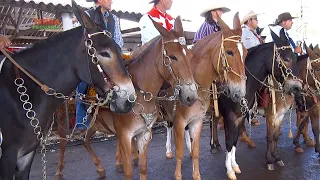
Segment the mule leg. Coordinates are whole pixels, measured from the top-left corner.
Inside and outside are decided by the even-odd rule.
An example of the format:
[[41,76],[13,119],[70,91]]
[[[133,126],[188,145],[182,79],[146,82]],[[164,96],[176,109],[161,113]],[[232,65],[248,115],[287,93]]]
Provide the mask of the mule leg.
[[59,148],[60,146],[59,161],[57,167],[56,173],[55,175],[57,179],[63,179],[63,173],[62,173],[64,166],[64,156],[66,148],[68,141],[67,142],[66,137],[67,131],[66,133],[67,125],[67,124],[64,118],[63,119],[65,113],[59,111],[58,113],[57,111],[57,119],[58,129],[57,127],[59,138]]
[[96,154],[92,148],[90,144],[90,138],[95,134],[96,130],[92,128],[90,128],[89,130],[88,128],[87,134],[85,140],[83,144],[86,149],[90,155],[92,159],[92,160],[96,166],[97,168],[97,172],[100,177],[105,177],[106,175],[105,170],[101,162],[101,161]]
[[193,179],[196,180],[200,180],[201,178],[200,172],[199,169],[199,163],[200,139],[201,131],[203,123],[203,120],[201,119],[197,119],[199,120],[194,120],[191,124],[187,125],[190,127],[189,131],[193,140],[192,145],[192,149],[191,154],[192,152],[193,166]]
[[182,163],[182,159],[184,155],[184,151],[183,147],[184,141],[184,132],[185,125],[184,125],[181,123],[179,123],[183,121],[183,119],[178,119],[182,117],[176,116],[175,123],[173,127],[174,129],[174,138],[176,150],[176,165],[175,176],[176,180],[182,180],[182,175],[181,171]]
[[133,163],[134,165],[138,165],[139,161],[139,156],[137,144],[136,139],[132,139],[131,143],[132,143],[131,153],[133,157]]
[[167,122],[168,126],[166,127],[167,131],[167,135],[166,146],[166,155],[167,159],[172,159],[173,157],[172,151],[172,147],[171,143],[172,135],[173,123],[169,121]]
[[318,152],[320,157],[320,152],[319,135],[320,132],[319,127],[319,122],[320,116],[319,107],[315,108],[311,111],[310,119],[311,117],[312,130],[314,135],[315,141],[315,150],[317,154]]
[[220,145],[218,137],[217,129],[218,123],[221,117],[215,117],[213,114],[212,119],[212,123],[210,123],[211,135],[210,147],[211,146],[210,152],[213,154],[217,153],[217,151],[222,151],[221,145]]
[[141,133],[137,138],[137,144],[139,152],[139,162],[140,176],[140,180],[147,180],[147,153],[149,142],[147,140],[151,137],[151,133],[153,132],[148,132],[145,134],[146,133]]
[[277,118],[274,119],[274,125],[273,138],[273,144],[272,155],[274,158],[277,165],[282,167],[285,166],[282,160],[279,156],[277,152],[278,142],[278,141],[280,134],[280,129],[286,110],[285,108],[284,110],[277,111]]
[[17,159],[17,154],[16,150],[13,150],[16,148],[9,148],[9,149],[2,152],[3,153],[0,159],[0,179],[3,180],[12,180],[15,174],[15,171]]
[[116,171],[120,173],[123,173],[123,165],[122,158],[120,150],[120,146],[119,142],[117,142],[116,157]]
[[15,178],[17,180],[29,180],[29,177],[32,163],[34,158],[35,152],[35,150],[18,159],[17,164],[17,170]]
[[[119,144],[120,154],[122,158],[124,171],[125,180],[132,180],[133,178],[133,170],[131,160],[131,143],[132,139],[127,133],[123,132],[118,132],[117,137],[118,142]],[[140,160],[141,162],[141,159]]]
[[186,145],[190,155],[191,158],[192,156],[192,146],[191,142],[192,144],[191,139],[189,126],[186,126],[185,129],[185,137]]
[[295,150],[297,153],[301,153],[304,152],[301,146],[299,141],[300,139],[301,132],[302,132],[305,126],[308,122],[309,116],[303,116],[308,113],[306,112],[305,111],[302,115],[299,111],[299,113],[297,113],[297,123],[298,129],[295,136],[293,140],[293,144],[295,145]]
[[248,136],[244,122],[241,124],[240,131],[241,134],[240,137],[241,135],[240,139],[241,141],[247,143],[247,145],[251,148],[255,148],[256,146],[253,140]]
[[270,170],[274,170],[274,164],[273,166],[274,160],[272,155],[273,147],[273,140],[274,128],[273,124],[274,120],[274,116],[269,114],[266,114],[267,126],[267,148],[265,156],[267,163],[267,169]]

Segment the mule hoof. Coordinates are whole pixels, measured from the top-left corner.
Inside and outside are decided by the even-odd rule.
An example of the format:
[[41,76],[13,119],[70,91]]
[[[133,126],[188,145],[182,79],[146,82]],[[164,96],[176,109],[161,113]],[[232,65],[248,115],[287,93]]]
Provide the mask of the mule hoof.
[[228,174],[227,172],[228,179],[231,180],[236,180],[237,178],[235,174],[235,172],[229,172]]
[[119,173],[123,173],[124,172],[123,168],[123,164],[120,164],[116,165],[116,171]]
[[175,176],[175,179],[178,180],[182,180],[182,176]]
[[189,154],[190,159],[192,159],[192,153]]
[[63,174],[56,174],[55,176],[57,177],[54,179],[59,180],[63,180]]
[[303,147],[296,147],[295,150],[296,153],[303,153],[305,151],[301,148]]
[[240,170],[239,166],[236,166],[232,167],[233,171],[237,174],[241,174],[241,170]]
[[134,160],[133,158],[133,163],[136,167],[139,163],[139,158],[135,158]]
[[211,148],[210,151],[212,154],[215,154],[219,151],[215,148]]
[[273,171],[274,169],[274,165],[272,164],[267,164],[267,170]]
[[173,157],[173,156],[172,152],[168,152],[170,153],[166,153],[166,158],[168,159],[172,159]]
[[309,147],[314,147],[315,145],[314,141],[311,139],[309,139],[303,142]]
[[284,167],[285,165],[282,160],[278,161],[277,160],[276,164],[281,167]]
[[102,177],[106,177],[106,173],[105,170],[99,171],[98,169],[97,171],[97,175],[98,173],[99,177],[104,178]]
[[247,144],[249,148],[255,148],[256,146],[254,142],[253,141],[249,141]]

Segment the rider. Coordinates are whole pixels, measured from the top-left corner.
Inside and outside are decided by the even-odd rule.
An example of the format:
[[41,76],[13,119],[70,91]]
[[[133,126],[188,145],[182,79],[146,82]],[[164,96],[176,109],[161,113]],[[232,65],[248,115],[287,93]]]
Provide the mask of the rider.
[[[242,18],[241,23],[242,25],[243,23],[242,32],[242,42],[245,49],[249,49],[258,45],[264,43],[264,42],[260,35],[259,36],[257,32],[258,24],[258,20],[257,16],[261,14],[257,14],[253,11],[250,11]],[[254,117],[251,122],[251,125],[255,126],[259,126],[260,124],[259,120],[256,118],[256,114],[254,111]]]
[[205,21],[200,27],[200,28],[195,34],[193,43],[197,43],[196,42],[212,33],[216,32],[221,31],[221,28],[217,21],[219,15],[220,18],[222,14],[230,11],[230,9],[224,6],[220,5],[216,3],[213,3],[205,8],[201,13],[200,16],[205,17]]
[[[280,33],[281,29],[284,29],[285,33],[286,36],[289,41],[294,53],[299,54],[303,53],[302,52],[302,48],[299,46],[297,46],[290,36],[289,37],[288,30],[290,30],[292,28],[293,22],[292,20],[298,17],[292,17],[290,13],[289,12],[285,12],[278,15],[278,19],[276,21],[276,25],[277,26],[271,27],[271,29],[274,33],[280,37]],[[273,42],[273,39],[270,33],[266,38],[265,41],[267,43],[269,42]]]
[[[113,14],[109,11],[111,11],[112,0],[94,0],[96,8],[92,8],[87,11],[86,12],[95,23],[105,30],[107,30],[111,33],[114,40],[116,42],[120,49],[122,48],[123,44],[122,33],[121,35],[120,25],[118,17]],[[76,125],[77,123],[81,123],[83,122],[83,118],[86,114],[86,105],[80,102],[76,102]],[[84,82],[81,82],[78,86],[76,91],[79,93],[86,94],[88,90],[88,84]],[[77,126],[76,128],[80,129],[80,134],[82,130],[86,130],[86,128],[82,126]],[[84,124],[87,126],[89,125],[89,120]],[[98,7],[100,6],[101,8],[99,13],[98,11]],[[92,0],[87,0],[87,2],[91,2]]]
[[174,25],[174,19],[166,12],[171,9],[172,4],[172,0],[151,0],[153,1],[149,2],[154,4],[153,8],[148,12],[142,16],[139,22],[140,27],[141,31],[141,40],[142,44],[143,44],[149,41],[160,34],[153,24],[149,17],[153,18],[152,19],[160,24],[169,31],[173,29]]

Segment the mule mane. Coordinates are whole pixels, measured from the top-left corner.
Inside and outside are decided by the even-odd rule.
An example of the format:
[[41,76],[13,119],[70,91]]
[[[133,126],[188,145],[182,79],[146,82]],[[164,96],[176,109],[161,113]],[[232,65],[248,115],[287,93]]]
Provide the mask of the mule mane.
[[259,44],[258,46],[253,47],[249,49],[248,48],[248,53],[246,57],[247,57],[251,54],[256,52],[257,51],[264,49],[264,48],[274,46],[274,43],[272,42],[268,43]]
[[81,27],[74,28],[67,31],[62,32],[49,37],[47,39],[36,42],[31,46],[25,49],[23,49],[14,53],[13,56],[14,57],[22,55],[21,56],[32,54],[31,52],[38,51],[36,50],[43,49],[48,49],[53,47],[57,44],[56,43],[64,40],[76,34],[84,32],[83,31],[83,27],[79,26]]
[[148,52],[150,51],[156,42],[158,42],[157,39],[158,41],[161,37],[161,35],[157,36],[152,39],[143,45],[138,48],[139,49],[134,50],[131,54],[132,59],[137,59],[141,56],[142,56]]
[[193,48],[191,49],[194,49],[198,47],[203,47],[201,46],[206,45],[217,37],[222,34],[221,30],[220,32],[211,33],[211,34],[203,38],[194,44]]

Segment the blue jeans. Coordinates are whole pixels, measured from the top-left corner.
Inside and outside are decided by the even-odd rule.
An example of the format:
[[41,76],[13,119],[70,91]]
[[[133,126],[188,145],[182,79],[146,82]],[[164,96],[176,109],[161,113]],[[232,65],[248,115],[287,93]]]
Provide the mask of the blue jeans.
[[[83,122],[83,118],[85,117],[86,113],[86,108],[85,104],[84,104],[80,102],[76,101],[76,124],[74,125],[77,125],[76,129],[85,129],[87,128],[83,125],[77,124]],[[76,91],[77,95],[79,93],[86,94],[88,90],[88,84],[84,82],[81,82],[77,87]],[[85,124],[88,128],[89,124],[89,116]]]

